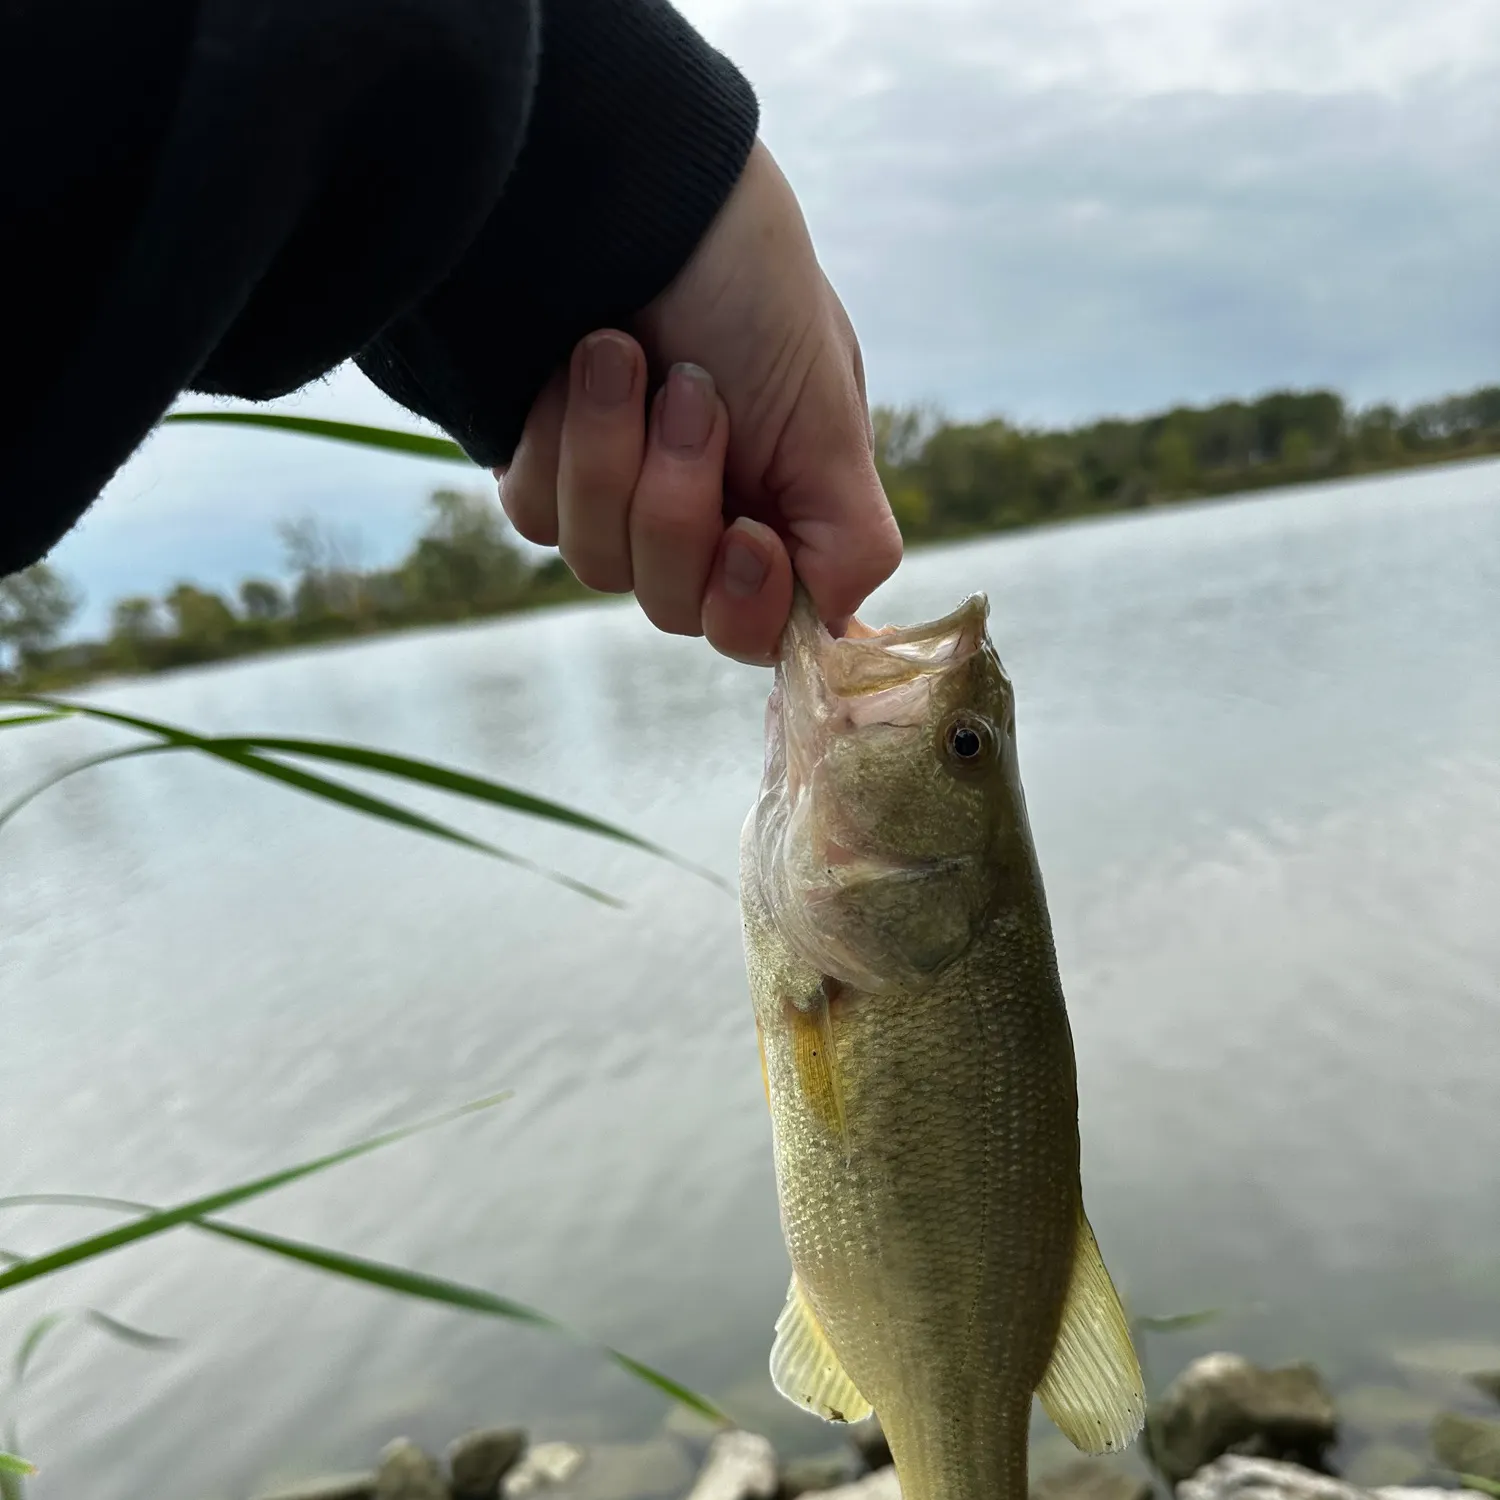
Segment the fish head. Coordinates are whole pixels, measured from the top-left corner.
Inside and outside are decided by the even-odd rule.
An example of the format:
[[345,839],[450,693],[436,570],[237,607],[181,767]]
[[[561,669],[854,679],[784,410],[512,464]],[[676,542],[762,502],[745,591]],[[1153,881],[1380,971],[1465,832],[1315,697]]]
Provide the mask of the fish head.
[[1031,849],[1016,759],[1013,687],[988,637],[988,600],[978,594],[938,621],[903,629],[871,630],[855,621],[841,638],[832,636],[799,586],[768,705],[765,772],[752,830],[759,887],[769,914],[794,952],[818,971],[868,992],[909,989],[929,983],[971,945],[1018,855]]

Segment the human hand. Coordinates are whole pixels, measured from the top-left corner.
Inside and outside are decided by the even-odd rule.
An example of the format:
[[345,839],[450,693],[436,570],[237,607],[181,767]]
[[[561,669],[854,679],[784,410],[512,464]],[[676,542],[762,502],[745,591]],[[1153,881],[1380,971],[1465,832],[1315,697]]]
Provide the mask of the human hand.
[[[521,536],[557,547],[580,581],[601,592],[635,592],[645,614],[664,632],[705,636],[722,654],[761,665],[773,659],[790,609],[794,569],[830,627],[837,632],[901,560],[901,538],[876,473],[860,350],[847,316],[819,266],[796,199],[765,148],[757,144],[738,185],[684,270],[627,332],[606,329],[587,336],[535,402],[512,462],[502,476],[501,503]],[[668,374],[646,409],[650,369]]]

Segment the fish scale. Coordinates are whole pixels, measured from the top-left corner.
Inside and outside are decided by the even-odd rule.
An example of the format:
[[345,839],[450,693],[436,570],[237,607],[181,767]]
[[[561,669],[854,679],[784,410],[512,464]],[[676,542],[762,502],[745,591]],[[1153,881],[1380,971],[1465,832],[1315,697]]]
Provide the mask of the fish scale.
[[[1033,1392],[1078,1446],[1094,1452],[1122,1446],[1139,1432],[1145,1400],[1127,1326],[1082,1209],[1074,1052],[1015,756],[1012,689],[988,640],[982,599],[927,627],[833,641],[799,592],[769,713],[765,784],[742,835],[742,905],[746,956],[771,1114],[779,1201],[793,1277],[772,1353],[772,1374],[783,1395],[830,1421],[879,1414],[907,1500],[1024,1500]],[[971,764],[956,755],[978,741]]]

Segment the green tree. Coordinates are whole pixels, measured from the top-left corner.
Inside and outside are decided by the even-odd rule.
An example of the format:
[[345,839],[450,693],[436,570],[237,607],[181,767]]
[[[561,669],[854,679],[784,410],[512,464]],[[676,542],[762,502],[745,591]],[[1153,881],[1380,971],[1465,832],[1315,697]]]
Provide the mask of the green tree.
[[1314,458],[1314,439],[1307,429],[1301,426],[1292,428],[1286,435],[1282,445],[1281,456],[1284,463],[1293,469],[1304,469],[1311,466]]
[[357,532],[350,529],[338,530],[309,515],[281,522],[278,528],[289,571],[295,579],[292,602],[295,615],[304,622],[335,616],[353,617],[362,612],[364,597],[359,565],[363,547]]
[[429,496],[429,522],[402,568],[409,599],[417,606],[445,614],[480,613],[502,609],[518,601],[530,576],[530,567],[511,537],[509,526],[497,505],[481,493],[443,489]]
[[1176,495],[1189,492],[1195,487],[1198,475],[1193,447],[1184,425],[1176,422],[1169,422],[1154,440],[1151,450],[1151,466],[1162,490],[1168,494]]
[[191,649],[194,656],[205,657],[221,654],[235,624],[233,612],[219,595],[184,582],[177,585],[166,597],[165,601],[172,617],[178,641]]
[[283,591],[277,584],[264,580],[251,578],[244,580],[239,587],[239,597],[242,611],[247,619],[264,622],[281,618],[287,611],[287,600]]
[[62,575],[45,563],[38,564],[0,580],[0,645],[22,662],[54,645],[81,606],[82,596]]
[[109,653],[115,660],[128,667],[141,667],[153,664],[163,633],[163,626],[158,602],[147,596],[131,596],[116,601],[112,608]]

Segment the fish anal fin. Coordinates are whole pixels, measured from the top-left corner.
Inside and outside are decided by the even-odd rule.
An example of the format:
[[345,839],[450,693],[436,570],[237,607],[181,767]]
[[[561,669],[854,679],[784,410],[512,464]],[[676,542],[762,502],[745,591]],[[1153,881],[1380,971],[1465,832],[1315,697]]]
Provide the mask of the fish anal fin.
[[777,1390],[788,1400],[829,1422],[857,1422],[871,1415],[872,1408],[847,1375],[827,1339],[811,1305],[794,1274],[785,1306],[776,1323],[776,1337],[771,1354],[770,1371]]
[[1145,1420],[1144,1383],[1122,1304],[1102,1259],[1088,1220],[1080,1205],[1073,1268],[1054,1352],[1036,1393],[1049,1417],[1079,1450],[1094,1454],[1122,1450],[1139,1435]]

